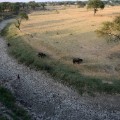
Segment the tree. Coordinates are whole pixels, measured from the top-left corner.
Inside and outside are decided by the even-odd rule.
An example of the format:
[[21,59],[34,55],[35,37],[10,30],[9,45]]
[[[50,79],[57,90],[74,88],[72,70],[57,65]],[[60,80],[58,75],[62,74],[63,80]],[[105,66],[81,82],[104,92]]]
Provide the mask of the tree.
[[17,27],[20,31],[20,27],[22,20],[28,20],[29,18],[27,14],[28,13],[23,12],[25,13],[20,13],[17,19],[16,20],[16,24],[15,22],[16,29]]
[[112,21],[114,22],[104,22],[101,28],[102,29],[97,30],[96,32],[103,37],[106,37],[112,40],[117,41],[115,40],[119,41],[118,40],[120,41],[120,16],[118,16]]
[[46,4],[45,3],[41,3],[41,5],[44,11]]
[[2,18],[2,5],[0,3],[0,18]]
[[11,11],[11,4],[13,3],[7,2],[4,2],[0,3],[0,16],[3,20],[8,14],[7,13]]
[[89,0],[87,6],[88,10],[89,9],[93,8],[94,12],[94,16],[98,10],[98,8],[103,9],[104,9],[105,5],[104,4],[101,0]]
[[31,1],[28,3],[30,7],[34,10],[37,8],[35,7],[39,7],[39,4],[34,1]]
[[77,1],[78,8],[86,7],[85,6],[86,4],[85,3],[81,1]]
[[20,8],[20,3],[18,2],[14,3],[12,5],[12,10],[17,16],[19,14]]

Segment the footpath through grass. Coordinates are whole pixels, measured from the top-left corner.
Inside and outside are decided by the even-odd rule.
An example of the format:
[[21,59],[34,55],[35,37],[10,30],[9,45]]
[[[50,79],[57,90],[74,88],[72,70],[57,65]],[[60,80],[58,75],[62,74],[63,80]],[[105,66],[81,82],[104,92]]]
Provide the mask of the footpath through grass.
[[28,66],[34,69],[40,70],[44,70],[51,74],[52,78],[53,77],[60,82],[61,82],[76,89],[80,94],[87,93],[91,94],[92,95],[94,93],[120,93],[120,80],[112,80],[112,84],[107,83],[103,83],[101,79],[94,78],[85,76],[79,73],[79,71],[74,68],[71,67],[71,66],[64,64],[59,61],[56,61],[56,60],[49,57],[43,58],[39,58],[37,55],[37,51],[34,49],[23,40],[21,36],[18,35],[16,31],[17,31],[14,25],[9,25],[2,31],[1,35],[5,36],[6,40],[12,45],[8,48],[8,52],[16,58],[19,62],[23,63]]
[[[31,120],[31,119],[27,112],[22,108],[16,104],[16,101],[14,97],[9,90],[1,86],[0,87],[0,102],[10,111],[12,111],[7,113],[13,120]],[[0,120],[8,120],[7,116],[3,115],[0,115]]]

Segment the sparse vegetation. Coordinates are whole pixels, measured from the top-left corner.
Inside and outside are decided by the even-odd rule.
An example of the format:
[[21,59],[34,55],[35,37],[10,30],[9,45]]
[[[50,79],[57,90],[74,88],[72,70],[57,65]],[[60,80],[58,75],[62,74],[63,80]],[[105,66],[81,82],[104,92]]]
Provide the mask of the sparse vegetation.
[[45,3],[41,3],[42,9],[45,10],[46,3],[45,5]]
[[120,93],[120,81],[118,80],[113,79],[112,82],[112,84],[107,83],[103,83],[101,79],[90,77],[85,76],[81,74],[80,73],[77,69],[71,68],[73,67],[65,64],[64,64],[61,62],[51,58],[39,58],[36,54],[36,50],[35,50],[28,45],[28,44],[24,42],[20,36],[15,37],[15,31],[17,30],[14,30],[14,35],[11,31],[16,28],[14,28],[12,24],[11,26],[7,27],[2,31],[2,35],[5,35],[7,40],[10,42],[11,46],[9,49],[9,53],[18,59],[18,61],[23,63],[32,68],[40,70],[45,70],[49,73],[55,78],[61,82],[74,88],[81,94],[82,94],[85,92],[92,95],[92,94],[97,92],[102,93]]
[[111,40],[114,41],[120,41],[120,16],[118,16],[112,21],[114,22],[104,22],[102,28],[101,29],[96,31],[98,34],[104,37],[106,37]]
[[27,9],[27,5],[25,3],[21,3],[17,2],[16,3],[6,2],[1,2],[0,5],[0,20],[2,20],[14,17],[20,13],[18,12],[25,11]]
[[16,17],[16,24],[15,22],[16,29],[17,27],[20,31],[20,27],[22,20],[28,20],[29,19],[27,13],[23,12],[24,13],[20,13],[18,17],[17,19]]
[[[49,56],[62,62],[65,64],[69,64],[71,67],[76,68],[80,71],[80,73],[88,76],[107,78],[111,79],[110,78],[114,76],[116,77],[114,78],[120,78],[119,73],[119,72],[115,70],[113,73],[112,70],[116,69],[116,66],[118,66],[119,62],[120,61],[116,61],[109,59],[111,55],[109,54],[119,53],[119,44],[117,48],[116,44],[108,44],[104,38],[100,37],[99,38],[95,32],[95,30],[99,28],[102,22],[106,21],[104,20],[112,21],[113,17],[119,14],[117,10],[120,6],[112,8],[112,7],[107,8],[107,6],[104,11],[100,11],[99,14],[95,18],[92,14],[93,11],[86,11],[86,8],[76,8],[74,9],[70,7],[65,10],[59,10],[60,12],[60,16],[59,14],[55,14],[55,11],[38,11],[33,13],[29,15],[30,18],[28,22],[23,21],[22,24],[21,28],[22,32],[17,33],[23,38],[23,40],[29,44],[39,52],[40,51],[45,53],[49,55]],[[72,63],[72,59],[77,57],[80,58],[84,60],[82,64],[80,65],[73,65]],[[87,65],[94,69],[89,70],[89,73],[85,66]],[[28,32],[29,36],[26,34]]]
[[77,2],[78,8],[86,7],[84,6],[86,5],[85,2],[79,1],[77,1]]
[[31,1],[27,4],[34,10],[37,8],[35,7],[39,7],[39,4],[34,1]]
[[0,120],[9,120],[5,117],[7,116],[2,116],[4,115],[0,116]]
[[104,4],[101,0],[89,0],[88,4],[87,5],[88,10],[89,9],[93,9],[94,11],[94,16],[98,10],[98,8],[103,9],[104,9],[105,5]]
[[[11,111],[9,114],[12,119],[15,120],[20,120],[18,119],[26,120],[30,120],[31,119],[27,112],[21,107],[16,104],[16,102],[15,98],[8,89],[4,88],[5,87],[0,86],[0,101],[5,107]],[[6,116],[2,115],[1,117],[0,115],[0,120],[8,120],[8,118]]]
[[[0,120],[22,120],[41,119],[63,119],[69,119],[69,113],[72,118],[78,118],[80,111],[83,116],[83,119],[110,119],[112,118],[119,119],[119,113],[120,83],[120,46],[119,42],[106,41],[106,38],[109,38],[113,41],[120,41],[120,17],[115,17],[120,14],[119,10],[120,6],[107,6],[103,11],[101,10],[97,16],[93,16],[93,11],[86,10],[87,1],[81,2],[77,1],[55,2],[45,2],[41,4],[31,0],[29,3],[18,3],[12,4],[14,7],[7,8],[10,4],[5,7],[3,13],[1,10],[1,2],[0,5],[0,10],[3,14],[0,18],[4,17],[7,12],[16,16],[19,15],[15,22],[5,27],[0,33],[4,38],[0,39],[1,43],[0,45],[2,49],[0,53],[1,61],[1,66],[2,84],[7,82],[14,91],[16,96],[20,102],[18,102],[9,90],[0,86]],[[93,9],[95,15],[99,8],[103,10],[104,6],[109,1],[89,0],[88,8]],[[12,20],[9,20],[1,22],[1,29],[9,22]],[[13,78],[15,80],[10,82],[6,78],[7,77]],[[95,31],[98,29],[97,32],[103,37],[98,37]],[[7,52],[17,60],[17,61],[7,55]],[[100,26],[105,20],[109,21],[104,23],[100,30]],[[28,108],[27,110],[23,109],[22,104]],[[28,12],[30,20],[26,22],[22,20],[28,20]],[[84,97],[80,97],[76,92],[77,91],[80,95],[84,95]],[[54,83],[54,81],[65,84]],[[76,106],[76,102],[78,107],[69,107],[72,106]],[[92,96],[97,96],[94,98],[90,97]],[[60,112],[60,114],[55,114]],[[85,102],[88,107],[87,108]],[[77,112],[73,112],[77,110]]]

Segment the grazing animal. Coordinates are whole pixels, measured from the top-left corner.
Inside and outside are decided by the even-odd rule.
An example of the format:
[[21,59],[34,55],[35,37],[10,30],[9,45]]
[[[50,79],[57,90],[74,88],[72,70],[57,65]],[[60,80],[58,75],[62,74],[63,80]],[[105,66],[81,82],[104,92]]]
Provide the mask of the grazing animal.
[[33,39],[33,35],[31,34],[30,35]]
[[39,57],[43,58],[46,57],[46,54],[41,52],[39,52],[38,54],[38,58]]
[[7,43],[7,46],[10,47],[12,45],[9,43]]
[[18,79],[20,79],[20,75],[18,73],[17,78]]
[[83,61],[83,59],[77,58],[73,58],[73,64],[77,63],[78,64],[82,63]]

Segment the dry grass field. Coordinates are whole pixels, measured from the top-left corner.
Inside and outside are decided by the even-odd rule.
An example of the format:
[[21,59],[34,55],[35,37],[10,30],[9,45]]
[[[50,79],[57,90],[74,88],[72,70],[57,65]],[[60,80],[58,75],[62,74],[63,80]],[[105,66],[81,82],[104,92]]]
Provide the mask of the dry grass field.
[[[46,53],[52,58],[59,60],[76,68],[79,69],[82,74],[89,76],[99,77],[111,79],[109,78],[120,78],[120,45],[117,41],[117,43],[113,42],[112,43],[98,36],[95,32],[95,30],[100,28],[102,22],[107,21],[111,21],[115,18],[114,17],[120,14],[120,6],[116,6],[114,7],[107,7],[103,10],[98,11],[96,15],[97,16],[93,16],[93,11],[89,11],[88,12],[86,8],[68,8],[61,10],[55,11],[39,11],[29,14],[29,20],[22,23],[21,29],[22,31],[18,33],[23,37],[26,42],[39,51],[45,52]],[[79,57],[83,59],[83,63],[79,64],[73,65],[72,60],[73,57]]]

